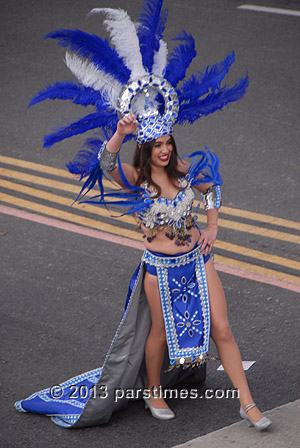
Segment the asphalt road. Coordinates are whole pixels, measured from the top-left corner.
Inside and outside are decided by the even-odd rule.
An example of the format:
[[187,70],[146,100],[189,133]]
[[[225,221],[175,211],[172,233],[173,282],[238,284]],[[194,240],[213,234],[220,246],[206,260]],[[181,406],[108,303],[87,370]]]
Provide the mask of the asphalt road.
[[[129,276],[133,273],[141,255],[139,250],[53,228],[0,213],[1,283],[1,447],[75,446],[170,447],[238,421],[238,400],[170,400],[170,405],[177,415],[176,420],[165,423],[153,419],[144,411],[142,402],[131,403],[127,409],[114,415],[106,426],[77,430],[67,430],[54,426],[47,417],[18,413],[13,406],[14,402],[48,386],[101,365],[122,314]],[[188,0],[184,2],[166,0],[165,4],[170,10],[166,36],[168,43],[183,27],[195,36],[198,59],[192,63],[191,72],[222,59],[234,49],[236,53],[236,61],[229,78],[231,82],[248,72],[250,81],[248,93],[243,100],[190,127],[176,130],[176,140],[182,155],[206,145],[220,155],[224,187],[224,205],[295,221],[299,220],[299,78],[299,17],[252,12],[236,9],[242,2],[230,0]],[[78,105],[55,102],[43,103],[26,112],[27,103],[35,93],[50,83],[71,78],[63,62],[64,51],[53,42],[43,41],[42,36],[53,29],[76,28],[104,35],[101,16],[86,19],[86,13],[94,7],[123,7],[134,20],[138,17],[141,0],[79,1],[5,1],[1,0],[1,84],[0,89],[1,111],[1,155],[61,168],[80,148],[84,138],[73,138],[48,151],[42,148],[42,136],[50,129],[82,114]],[[253,395],[263,411],[298,399],[299,381],[299,295],[295,292],[248,279],[220,273],[227,298],[231,325],[244,359],[257,361],[247,374]],[[243,235],[242,244],[295,260],[300,249],[288,242]],[[218,363],[212,361],[208,366],[206,383],[200,388],[229,388],[230,383],[225,374],[217,371]],[[259,4],[300,10],[300,1],[267,0]],[[124,160],[131,160],[131,147],[125,146],[123,154]]]

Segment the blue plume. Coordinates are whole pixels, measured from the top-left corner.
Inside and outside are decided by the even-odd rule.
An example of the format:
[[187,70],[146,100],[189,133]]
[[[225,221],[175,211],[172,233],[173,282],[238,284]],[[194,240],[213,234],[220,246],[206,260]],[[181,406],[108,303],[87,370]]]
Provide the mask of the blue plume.
[[[111,190],[104,193],[102,190],[101,194],[90,198],[90,199],[79,202],[82,203],[99,204],[107,206],[110,205],[116,206],[120,206],[125,208],[129,208],[129,211],[123,214],[129,214],[149,208],[150,204],[154,200],[145,200],[143,196],[139,193],[127,192],[122,189],[118,190]],[[119,200],[109,201],[107,198],[115,198]]]
[[126,177],[121,164],[120,158],[118,155],[118,167],[120,176],[124,185],[126,189],[132,192],[138,192],[143,193],[145,192],[143,188],[138,186],[132,185],[129,182]]
[[86,146],[90,149],[84,149],[80,150],[74,159],[66,165],[66,166],[71,173],[76,175],[80,175],[80,180],[89,175],[95,168],[99,163],[97,156],[100,149],[102,145],[102,140],[94,138],[87,139]]
[[[74,159],[66,165],[71,174],[80,175],[80,180],[88,176],[81,189],[80,192],[74,202],[80,201],[82,202],[83,197],[94,187],[97,181],[100,191],[100,199],[102,204],[107,205],[104,197],[108,195],[114,197],[121,198],[124,193],[125,198],[129,197],[135,200],[140,197],[140,191],[134,195],[131,193],[125,193],[121,190],[113,190],[113,192],[108,194],[104,192],[103,177],[106,177],[100,166],[98,158],[98,153],[104,141],[110,138],[112,133],[111,129],[103,127],[102,132],[105,140],[96,137],[88,138],[84,144],[85,149],[80,150]],[[132,191],[140,190],[139,187],[135,188],[129,184],[121,168],[124,183],[132,188]],[[95,203],[95,198],[99,198],[99,195],[89,199],[88,203]],[[121,166],[121,162],[119,160],[119,167]]]
[[[189,181],[191,181],[196,177],[206,168],[208,163],[208,159],[206,153],[203,151],[196,151],[192,153],[183,157],[184,158],[190,158],[192,159],[186,178]],[[201,157],[201,159],[197,161],[197,157]]]
[[235,60],[235,55],[233,51],[222,61],[206,68],[205,73],[198,72],[197,75],[192,75],[182,86],[178,92],[179,102],[190,101],[199,98],[210,91],[214,91],[219,88],[222,81],[228,72],[231,66]]
[[98,68],[110,74],[123,84],[129,80],[130,75],[130,71],[124,64],[122,59],[118,55],[115,49],[111,48],[108,42],[95,35],[88,34],[79,30],[59,30],[48,33],[44,38],[57,39],[59,44],[64,47],[69,47],[71,51],[75,52],[76,54],[88,59],[94,63]]
[[[89,139],[87,143],[90,147],[91,151],[81,150],[74,160],[66,166],[72,173],[81,175],[81,179],[88,174],[89,175],[75,201],[79,201],[81,203],[98,204],[107,206],[111,205],[118,206],[122,206],[129,209],[129,211],[123,214],[131,214],[149,207],[149,201],[145,201],[144,196],[145,192],[143,188],[139,186],[131,185],[127,179],[123,170],[120,158],[118,158],[118,167],[121,178],[126,190],[122,188],[118,190],[111,190],[107,192],[104,192],[103,181],[102,183],[104,173],[100,167],[98,157],[97,158],[99,149],[102,144],[102,141],[97,139]],[[87,200],[82,200],[87,193],[95,186],[96,182],[98,182],[100,194],[92,197]],[[118,200],[108,201],[107,198],[115,198]]]
[[[197,185],[201,183],[212,183],[216,185],[222,185],[222,180],[221,176],[219,172],[219,159],[216,154],[210,152],[208,148],[205,148],[207,152],[201,151],[197,151],[184,157],[188,158],[192,158],[192,160],[188,173],[186,177],[190,182],[192,186]],[[202,157],[198,162],[197,159],[200,155]],[[197,177],[202,174],[201,178]]]
[[223,182],[221,176],[219,172],[219,159],[216,154],[210,152],[208,148],[206,148],[207,161],[207,165],[205,169],[201,173],[203,177],[199,179],[197,179],[197,175],[196,175],[194,180],[190,183],[193,185],[198,185],[201,183],[212,183],[215,185],[222,185]]
[[92,113],[69,125],[65,127],[60,128],[54,132],[45,136],[44,139],[44,147],[48,148],[56,143],[72,136],[84,133],[89,130],[104,126],[112,126],[112,122],[114,125],[118,120],[116,112],[112,112],[108,109],[102,108],[102,113],[98,112]]
[[[129,196],[127,197],[129,198],[124,197],[125,200],[121,201],[108,201],[103,197],[99,198],[99,200],[91,200],[93,199],[88,200],[80,201],[80,203],[96,204],[101,205],[105,205],[106,207],[110,205],[117,206],[119,206],[130,209],[126,212],[122,213],[119,217],[122,216],[139,212],[144,210],[150,206],[143,201],[144,200],[138,201],[135,199],[131,200]],[[109,196],[109,194],[106,194],[103,196]]]
[[159,50],[159,40],[162,39],[165,26],[167,20],[168,10],[162,10],[163,0],[145,0],[143,6],[139,21],[138,35],[142,57],[144,67],[151,73],[153,65],[154,52]]
[[79,86],[72,82],[67,81],[63,82],[56,82],[53,86],[50,85],[45,89],[41,91],[31,99],[29,103],[28,108],[38,103],[48,99],[72,100],[74,104],[79,104],[83,106],[91,105],[95,105],[99,101],[103,103],[103,98],[101,93],[89,87]]
[[98,160],[97,166],[96,164],[94,168],[91,172],[88,178],[84,183],[77,197],[74,202],[85,202],[81,199],[88,193],[93,189],[97,181],[100,189],[101,194],[103,195],[104,190],[103,185],[103,172],[101,169]]
[[[130,214],[147,209],[150,205],[150,202],[154,202],[151,200],[145,200],[142,194],[138,192],[130,191],[126,191],[122,188],[118,190],[111,190],[104,193],[104,191],[102,188],[100,195],[94,196],[87,200],[80,200],[80,203],[85,203],[94,204],[105,205],[106,207],[111,205],[121,207],[128,208],[129,210],[118,216],[122,216],[126,214]],[[118,200],[107,200],[107,198],[115,198]],[[141,187],[137,187],[138,190]],[[142,190],[143,194],[144,192],[143,188]],[[85,195],[82,195],[80,199]],[[94,187],[95,181],[93,185]]]
[[[98,156],[99,151],[103,143],[103,140],[94,137],[86,140],[85,145],[88,149],[84,149],[80,150],[74,159],[66,165],[68,169],[71,173],[76,175],[80,175],[80,180],[88,176],[83,185],[77,197],[74,202],[82,201],[83,197],[95,186],[96,182],[98,183],[101,199],[104,195],[103,177],[106,177],[103,171],[100,167]],[[106,134],[105,127],[102,132]],[[107,135],[105,135],[105,139],[107,139]]]
[[194,57],[196,56],[195,43],[194,39],[191,35],[184,31],[180,35],[172,40],[178,40],[184,42],[175,48],[171,55],[166,68],[165,77],[175,88],[181,80],[185,78],[186,71]]
[[208,95],[203,99],[199,99],[193,100],[188,103],[184,103],[180,105],[178,117],[178,123],[182,124],[183,122],[187,122],[192,123],[203,116],[208,115],[218,110],[222,110],[228,103],[236,101],[242,98],[244,95],[248,86],[248,75],[246,77],[238,81],[233,87],[229,88],[225,86],[216,93],[212,93]]

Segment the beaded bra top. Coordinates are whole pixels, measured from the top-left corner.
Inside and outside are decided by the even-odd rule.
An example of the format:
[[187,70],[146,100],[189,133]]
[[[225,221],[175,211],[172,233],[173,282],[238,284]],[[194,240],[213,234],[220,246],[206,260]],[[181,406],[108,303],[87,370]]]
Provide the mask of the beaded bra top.
[[163,197],[153,198],[157,193],[150,188],[148,183],[144,183],[140,186],[145,189],[145,199],[149,201],[150,205],[147,209],[137,213],[137,217],[142,225],[147,228],[147,235],[143,235],[150,243],[155,237],[158,231],[165,228],[165,233],[172,241],[175,237],[175,244],[180,245],[184,245],[190,242],[191,236],[187,232],[196,225],[191,214],[193,201],[195,196],[190,184],[184,177],[178,178],[180,190],[173,200]]

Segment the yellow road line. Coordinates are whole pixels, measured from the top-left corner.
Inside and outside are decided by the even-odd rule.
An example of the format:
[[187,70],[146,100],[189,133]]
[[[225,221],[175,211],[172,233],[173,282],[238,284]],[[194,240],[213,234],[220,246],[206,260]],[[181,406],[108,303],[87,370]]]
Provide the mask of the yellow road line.
[[[59,204],[65,206],[72,206],[72,201],[68,198],[41,190],[20,184],[0,179],[0,186],[4,187],[4,188],[23,193],[37,198],[42,199]],[[102,207],[85,204],[74,203],[73,208],[79,209],[87,212],[111,219],[124,222],[128,224],[136,224],[136,222],[132,216],[124,216],[119,218],[111,216],[111,213],[107,209]]]
[[277,271],[271,269],[265,268],[255,265],[249,263],[243,262],[218,255],[215,255],[215,261],[234,267],[242,269],[262,275],[268,276],[274,278],[291,282],[295,284],[300,284],[300,278],[296,276]]
[[[240,218],[244,218],[252,220],[259,222],[275,225],[292,229],[300,231],[300,222],[280,218],[268,215],[266,215],[241,209],[236,209],[222,205],[221,210],[220,208],[220,213],[227,215],[234,216]],[[195,200],[194,203],[195,206],[202,205],[200,201]]]
[[6,156],[0,156],[0,162],[27,169],[38,171],[42,173],[50,174],[66,178],[72,179],[72,174],[71,174],[66,170],[56,168],[45,165],[40,164],[10,157]]
[[[296,244],[300,244],[300,236],[273,230],[229,220],[219,218],[218,222],[219,226],[234,230],[240,231],[265,237],[271,238]],[[13,178],[57,189],[74,193],[76,189],[74,185],[37,176],[24,173],[20,173],[12,170],[2,169],[1,174],[6,177]],[[96,206],[90,206],[82,204],[81,203],[80,208],[95,214],[112,218],[111,215],[105,210]],[[61,196],[56,196],[51,199],[50,193],[43,192],[42,198],[55,202],[61,203],[59,198]],[[123,216],[125,217],[116,218],[122,221],[133,224],[135,220],[130,216]],[[206,222],[206,216],[198,214],[198,220],[201,222]],[[24,189],[18,190],[13,182],[14,189],[25,193]],[[63,201],[63,205],[70,205],[72,204]],[[28,194],[33,194],[29,192]]]
[[[300,244],[300,236],[292,234],[274,230],[270,230],[270,229],[247,224],[241,223],[234,221],[219,218],[218,223],[219,227],[229,228],[227,229],[234,230],[244,232],[260,236],[261,237],[265,237],[287,242],[295,244]],[[200,222],[207,221],[203,215],[198,215],[198,219]]]
[[124,236],[138,241],[142,241],[142,235],[136,232],[131,230],[125,229],[88,218],[72,213],[59,210],[52,207],[47,206],[37,203],[22,199],[2,193],[0,193],[0,201],[37,212],[40,214],[42,214],[54,217],[74,223],[100,230],[114,234]]
[[284,219],[272,216],[260,214],[261,213],[251,212],[246,210],[230,208],[232,207],[222,206],[220,211],[225,214],[239,217],[249,219],[260,222],[263,222],[280,226],[297,230],[300,230],[300,222]]
[[[119,227],[107,224],[88,218],[39,204],[2,193],[0,193],[0,201],[19,207],[33,211],[49,216],[55,217],[67,221],[114,234],[128,237],[135,240],[141,241],[141,236],[136,232],[125,229],[120,229]],[[260,274],[262,275],[266,275],[283,280],[285,280],[295,284],[300,284],[300,278],[295,276],[276,271],[236,260],[222,256],[216,255],[216,261],[224,264]]]
[[[76,177],[70,173],[65,168],[65,170],[44,165],[32,162],[30,162],[5,156],[0,156],[0,162],[31,170],[39,172],[43,174],[48,174],[57,176],[62,177],[69,180],[72,180]],[[103,182],[105,187],[111,188],[113,189],[117,187],[112,183],[104,179]],[[78,194],[80,190],[80,184],[78,184],[76,192]],[[4,169],[0,168],[0,173]]]
[[274,255],[269,254],[261,251],[250,249],[249,248],[230,243],[218,240],[217,240],[214,245],[216,248],[228,251],[249,257],[275,264],[296,270],[300,270],[300,262],[292,260],[282,257]]
[[[2,167],[0,172],[1,176],[5,177],[19,181],[29,182],[36,185],[41,185],[43,186],[73,193],[78,194],[80,190],[79,190],[78,186],[68,183],[54,180],[38,176],[32,175],[25,173],[3,168]],[[69,205],[72,203],[70,199]]]
[[[221,211],[223,214],[227,214],[233,216],[240,217],[266,223],[272,224],[297,230],[300,230],[300,223],[295,221],[280,218],[263,214],[240,209],[231,208],[231,207],[222,206]],[[32,170],[65,178],[71,180],[73,177],[68,171],[36,163],[5,156],[0,156],[0,162],[16,166],[23,168]],[[109,182],[104,180],[104,185],[110,188],[116,188]],[[200,201],[195,201],[196,206]],[[79,192],[79,187],[77,191]]]

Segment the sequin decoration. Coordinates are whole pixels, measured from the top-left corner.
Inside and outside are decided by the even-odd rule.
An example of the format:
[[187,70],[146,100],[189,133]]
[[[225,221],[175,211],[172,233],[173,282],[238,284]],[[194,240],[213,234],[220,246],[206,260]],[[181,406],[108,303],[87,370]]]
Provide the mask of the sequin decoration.
[[195,289],[196,285],[193,277],[191,277],[188,281],[185,276],[182,276],[181,280],[179,281],[174,278],[172,279],[175,284],[176,284],[176,288],[174,288],[171,290],[173,297],[173,301],[175,302],[180,299],[183,303],[187,303],[188,299],[191,297],[197,297],[197,292],[196,294]]
[[220,185],[213,185],[204,192],[203,191],[202,195],[204,206],[206,211],[212,209],[218,209],[220,208],[222,204],[222,200],[221,189]]
[[[136,115],[139,123],[136,133],[136,138],[139,143],[151,141],[162,135],[168,135],[173,133],[173,125],[177,119],[179,110],[179,102],[177,94],[172,85],[165,79],[155,75],[147,75],[124,86],[119,96],[117,109],[120,117],[122,117],[132,113]],[[159,110],[159,104],[156,98],[159,94],[164,100],[164,112],[161,116]]]
[[143,259],[144,263],[156,266],[161,303],[165,326],[170,361],[170,369],[180,366],[187,367],[194,367],[208,360],[210,329],[210,309],[203,254],[199,246],[193,250],[184,254],[176,256],[168,256],[160,257],[147,250],[144,252]]
[[195,330],[197,333],[202,334],[202,330],[201,332],[197,327],[197,326],[201,325],[201,320],[197,319],[198,311],[199,310],[196,310],[191,318],[189,311],[186,311],[183,316],[177,313],[176,316],[181,320],[175,325],[182,330],[179,334],[179,337],[181,337],[187,332],[189,336],[189,337],[193,338]]
[[162,197],[154,198],[153,197],[156,193],[145,183],[141,185],[145,190],[145,198],[147,197],[150,206],[145,210],[136,214],[139,220],[149,231],[146,236],[149,242],[153,239],[158,231],[165,228],[166,236],[172,240],[175,239],[175,245],[185,245],[189,243],[191,238],[188,232],[195,224],[192,215],[192,206],[195,195],[190,185],[185,178],[179,178],[178,181],[181,189],[173,200]]

